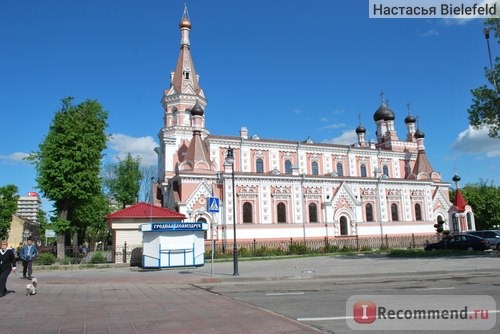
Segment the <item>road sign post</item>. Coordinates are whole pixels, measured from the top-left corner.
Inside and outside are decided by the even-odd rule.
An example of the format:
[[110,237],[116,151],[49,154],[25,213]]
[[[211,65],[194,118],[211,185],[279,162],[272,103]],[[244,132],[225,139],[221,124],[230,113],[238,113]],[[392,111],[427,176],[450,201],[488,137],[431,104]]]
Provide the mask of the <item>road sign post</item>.
[[211,238],[212,238],[211,260],[211,276],[213,276],[213,269],[214,257],[215,247],[216,223],[217,225],[216,218],[218,212],[219,214],[220,210],[220,199],[216,197],[210,197],[208,198],[207,207],[207,211],[213,213],[212,218],[212,225],[211,223],[212,230],[212,234]]

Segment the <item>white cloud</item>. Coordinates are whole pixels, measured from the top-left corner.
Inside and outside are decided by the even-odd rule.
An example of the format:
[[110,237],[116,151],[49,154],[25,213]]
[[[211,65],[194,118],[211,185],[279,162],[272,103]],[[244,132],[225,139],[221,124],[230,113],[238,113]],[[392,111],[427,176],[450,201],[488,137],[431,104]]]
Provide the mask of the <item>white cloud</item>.
[[348,145],[356,143],[358,139],[354,130],[344,130],[340,136],[338,137],[333,138],[329,140],[323,141],[326,143],[333,144]]
[[347,125],[344,123],[335,123],[328,125],[323,128],[327,129],[334,129],[343,128]]
[[19,163],[26,163],[28,162],[24,159],[29,156],[29,153],[21,152],[15,152],[8,155],[0,155],[0,161],[4,162]]
[[437,29],[432,28],[423,33],[420,33],[420,37],[439,36],[440,35],[439,31],[435,30]]
[[123,134],[112,134],[108,144],[108,148],[115,152],[115,158],[122,158],[129,153],[135,157],[139,156],[141,159],[141,165],[146,167],[156,165],[157,161],[157,155],[154,150],[158,145],[151,136],[141,137],[133,137]]
[[452,149],[453,149],[460,153],[467,154],[480,155],[485,154],[489,158],[500,157],[500,139],[488,137],[488,128],[484,127],[477,130],[469,126],[466,130],[462,131],[455,140],[455,141],[452,145]]

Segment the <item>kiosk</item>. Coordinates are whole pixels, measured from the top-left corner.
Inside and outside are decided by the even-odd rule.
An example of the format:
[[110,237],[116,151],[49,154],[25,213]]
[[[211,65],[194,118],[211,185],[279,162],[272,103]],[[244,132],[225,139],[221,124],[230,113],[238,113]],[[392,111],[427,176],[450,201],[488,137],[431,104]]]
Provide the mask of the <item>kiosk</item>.
[[181,267],[204,266],[204,244],[205,232],[208,228],[208,224],[204,222],[156,222],[158,223],[142,224],[140,229],[143,233],[143,247],[142,264],[143,268],[160,268]]

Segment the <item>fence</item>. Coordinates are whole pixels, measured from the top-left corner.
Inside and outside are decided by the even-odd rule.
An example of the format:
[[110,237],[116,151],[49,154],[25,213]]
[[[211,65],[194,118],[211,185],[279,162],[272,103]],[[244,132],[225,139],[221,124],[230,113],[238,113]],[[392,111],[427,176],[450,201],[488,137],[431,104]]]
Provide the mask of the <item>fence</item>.
[[[391,236],[385,235],[383,239],[379,237],[360,237],[356,236],[350,237],[342,237],[307,240],[304,247],[304,240],[300,238],[298,239],[276,240],[272,241],[264,240],[258,240],[237,242],[237,246],[239,253],[245,254],[258,255],[262,249],[273,250],[277,250],[283,253],[291,253],[300,245],[307,251],[313,252],[326,253],[338,250],[348,250],[353,251],[383,249],[396,249],[423,248],[426,243],[439,240],[436,234],[428,235],[412,235],[402,236]],[[216,241],[214,250],[215,254],[232,254],[233,249],[233,245],[232,241],[220,242],[222,241]],[[211,241],[205,244],[205,253],[210,255],[212,247]]]
[[[385,235],[383,239],[379,237],[342,237],[306,240],[305,248],[303,239],[270,240],[257,240],[237,242],[237,247],[240,255],[250,255],[255,256],[262,255],[263,250],[272,251],[281,254],[292,254],[298,251],[303,253],[306,252],[327,253],[337,251],[356,251],[380,249],[396,249],[423,248],[426,243],[439,240],[436,234],[430,235],[412,235],[402,236],[391,236]],[[115,252],[115,263],[130,263],[131,266],[141,266],[142,245],[130,245],[125,243],[122,245],[117,245]],[[232,254],[233,248],[233,242],[226,242],[216,241],[214,250],[216,254]],[[205,256],[210,256],[212,248],[211,240],[205,243]]]

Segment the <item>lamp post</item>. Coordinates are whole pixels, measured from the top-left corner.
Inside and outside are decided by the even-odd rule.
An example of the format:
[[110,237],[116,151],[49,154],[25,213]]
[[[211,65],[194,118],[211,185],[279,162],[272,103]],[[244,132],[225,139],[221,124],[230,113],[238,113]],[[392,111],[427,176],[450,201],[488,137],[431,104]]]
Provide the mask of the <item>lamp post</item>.
[[378,214],[380,227],[381,241],[381,250],[384,246],[383,229],[382,217],[381,206],[380,185],[382,177],[382,173],[380,169],[376,168],[374,172],[377,179],[377,183],[376,186],[377,190],[378,208]]
[[234,154],[233,149],[229,146],[225,160],[226,165],[231,165],[232,188],[232,192],[233,222],[233,276],[239,276],[238,267],[238,255],[236,233],[236,217],[235,194],[235,186],[234,163]]

